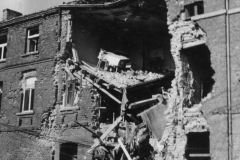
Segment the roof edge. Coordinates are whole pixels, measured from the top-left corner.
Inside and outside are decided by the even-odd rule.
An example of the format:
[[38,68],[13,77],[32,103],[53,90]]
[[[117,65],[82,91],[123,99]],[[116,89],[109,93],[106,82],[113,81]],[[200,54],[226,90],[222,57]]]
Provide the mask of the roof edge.
[[122,5],[126,3],[130,3],[135,1],[137,0],[118,0],[114,2],[109,2],[101,4],[71,4],[59,5],[59,7],[64,9],[67,8],[94,8],[98,9],[99,7],[99,9],[106,8],[119,7],[119,5]]
[[47,15],[54,14],[52,13],[57,13],[59,11],[59,7],[53,7],[55,8],[51,8],[41,11],[29,14],[17,17],[14,18],[6,21],[1,21],[0,23],[0,27],[6,27],[10,25],[16,24],[22,22],[31,20],[36,18],[43,17]]

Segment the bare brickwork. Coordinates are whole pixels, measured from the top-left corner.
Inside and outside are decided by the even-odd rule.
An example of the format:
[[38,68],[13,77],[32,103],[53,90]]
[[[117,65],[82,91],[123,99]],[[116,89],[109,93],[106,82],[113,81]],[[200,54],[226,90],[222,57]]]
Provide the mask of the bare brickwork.
[[[141,126],[140,118],[136,116],[140,110],[131,110],[131,108],[142,106],[137,103],[128,104],[121,94],[127,92],[115,87],[111,83],[126,78],[133,81],[133,76],[124,72],[120,74],[115,73],[119,78],[114,77],[112,73],[104,74],[106,70],[100,71],[78,61],[78,57],[89,59],[95,58],[92,62],[97,61],[97,51],[101,43],[107,46],[112,44],[117,48],[121,48],[125,39],[116,40],[111,31],[108,36],[101,35],[109,29],[98,29],[99,25],[94,25],[94,21],[85,21],[89,17],[80,15],[87,11],[76,13],[77,8],[62,6],[53,8],[28,15],[18,17],[7,19],[0,23],[0,38],[7,36],[7,52],[6,59],[0,59],[1,102],[0,115],[0,154],[2,160],[47,160],[51,159],[62,160],[67,157],[81,159],[92,159],[92,155],[87,155],[88,149],[95,149],[94,145],[99,144],[98,135],[103,134],[105,139],[109,133],[109,143],[116,134],[125,135],[124,126],[118,125],[118,120],[128,111],[135,116],[132,121]],[[174,69],[174,78],[166,84],[167,96],[159,95],[150,96],[133,92],[137,96],[130,97],[129,100],[141,97],[155,105],[156,101],[161,105],[163,98],[167,104],[166,110],[160,119],[165,119],[162,137],[158,139],[151,137],[149,143],[154,147],[150,149],[161,160],[178,160],[193,159],[197,157],[214,160],[225,160],[232,156],[231,160],[239,158],[239,112],[239,99],[240,93],[238,89],[240,84],[239,55],[239,11],[240,3],[236,0],[230,2],[229,12],[226,12],[225,0],[165,0],[167,5],[167,25],[162,21],[161,29],[168,29],[170,35],[164,34],[163,42],[167,49],[170,42],[170,50],[163,54],[159,51],[160,62],[165,59],[167,63],[164,69]],[[138,40],[136,35],[136,44],[129,45],[128,49],[135,52],[130,56],[143,58],[135,61],[145,67],[143,55],[147,54],[146,47],[142,50],[137,50],[142,46],[144,36],[140,35]],[[204,14],[191,17],[185,15],[186,5],[203,2]],[[164,77],[163,75],[144,71],[134,73],[138,82],[143,83],[147,76],[154,79],[154,75]],[[229,16],[230,42],[230,55],[227,54],[227,16]],[[109,127],[113,129],[116,127],[120,133],[106,132]],[[119,28],[119,35],[128,32],[128,28]],[[110,37],[115,41],[111,42],[101,40],[103,36]],[[160,88],[153,88],[159,93],[164,94],[164,87]],[[110,83],[103,82],[107,74]],[[136,135],[134,128],[131,133]],[[229,104],[231,109],[231,114],[229,114]],[[228,55],[230,59],[228,69]],[[176,65],[171,65],[173,60]],[[126,128],[129,123],[124,123]],[[171,52],[171,56],[165,57]],[[105,15],[99,12],[100,16]]]
[[[239,13],[231,14],[228,15],[230,20],[229,26],[230,34],[230,72],[230,86],[228,84],[228,79],[227,72],[228,74],[227,61],[227,30],[226,14],[217,14],[208,17],[208,14],[212,14],[226,10],[226,1],[222,0],[212,1],[203,0],[204,8],[204,12],[203,16],[196,19],[195,21],[207,35],[207,40],[206,45],[210,52],[211,67],[214,71],[213,77],[214,84],[211,92],[202,101],[202,106],[201,108],[210,127],[210,151],[211,159],[228,159],[229,152],[233,151],[232,158],[234,159],[238,159],[240,155],[236,152],[239,150],[238,144],[235,142],[238,138],[238,131],[239,126],[237,122],[239,118],[239,93],[238,89],[239,84],[238,77],[238,73],[237,69],[239,65],[238,60],[239,59],[237,53],[239,48],[237,46],[239,42],[238,37],[238,32],[235,27],[239,25],[236,19],[239,15]],[[176,21],[181,21],[181,15],[184,11],[184,5],[196,2],[191,0],[179,1],[171,0],[167,1],[168,7],[168,18],[169,22]],[[239,9],[239,2],[235,0],[233,1],[229,1],[229,12]],[[228,104],[229,100],[231,103],[233,117],[228,121],[227,119],[228,115]],[[233,139],[233,143],[228,144],[228,139]],[[230,97],[227,94],[228,87],[230,87]],[[229,126],[233,128],[228,128]],[[194,17],[192,17],[193,21]]]

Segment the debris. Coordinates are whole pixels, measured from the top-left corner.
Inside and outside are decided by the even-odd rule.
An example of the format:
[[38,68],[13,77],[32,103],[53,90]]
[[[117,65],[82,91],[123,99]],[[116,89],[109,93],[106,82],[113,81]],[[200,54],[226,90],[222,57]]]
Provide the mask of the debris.
[[120,145],[128,159],[128,160],[132,160],[132,159],[129,154],[125,147],[120,138],[119,137],[118,141]]
[[[91,100],[94,107],[95,108],[92,113],[92,123],[91,125],[94,136],[96,131],[103,134],[99,139],[95,139],[95,142],[87,152],[87,154],[92,154],[97,159],[101,158],[118,160],[126,155],[128,159],[134,159],[134,160],[147,158],[150,159],[153,149],[149,143],[151,133],[160,140],[160,136],[155,132],[158,130],[156,126],[151,126],[150,124],[152,120],[160,124],[164,123],[164,121],[159,121],[165,116],[161,116],[159,120],[156,115],[148,115],[149,112],[161,113],[163,115],[164,111],[158,107],[157,111],[153,106],[164,101],[162,95],[160,94],[153,95],[145,86],[155,83],[164,78],[164,75],[145,71],[136,71],[128,70],[127,67],[120,66],[121,60],[130,60],[123,56],[119,56],[112,53],[101,50],[99,56],[99,62],[96,68],[83,61],[82,63],[78,63],[70,59],[67,60],[64,69],[70,78],[72,83],[76,83],[75,87],[77,91],[74,98],[77,101],[83,101],[81,90],[85,88],[94,87],[91,90],[92,95]],[[100,114],[107,112],[115,108],[116,112],[112,112],[112,117],[105,122],[99,122],[99,118],[109,119],[106,117],[101,117]],[[144,95],[137,97],[134,93],[144,91]],[[108,102],[107,98],[100,98],[107,96],[109,100],[114,100],[114,105]],[[102,60],[108,64],[103,67],[101,65]],[[144,115],[142,119],[136,115],[140,113]],[[108,66],[117,68],[114,70],[109,70]],[[97,105],[100,101],[107,106]],[[146,122],[147,126],[145,124],[141,125],[142,120]],[[150,118],[149,122],[147,122],[146,117]],[[114,120],[116,116],[120,116],[115,121]],[[127,66],[127,62],[123,64]],[[114,122],[111,124],[107,124],[110,122]],[[100,108],[106,108],[103,110]],[[140,125],[137,128],[136,125]],[[120,148],[121,145],[122,151]]]
[[[122,119],[122,117],[118,117],[115,122],[110,126],[112,127],[109,127],[107,131],[99,138],[102,140],[104,140],[108,135],[118,124]],[[95,147],[99,145],[100,142],[98,141],[96,142],[95,142],[87,152],[89,154],[92,152]]]

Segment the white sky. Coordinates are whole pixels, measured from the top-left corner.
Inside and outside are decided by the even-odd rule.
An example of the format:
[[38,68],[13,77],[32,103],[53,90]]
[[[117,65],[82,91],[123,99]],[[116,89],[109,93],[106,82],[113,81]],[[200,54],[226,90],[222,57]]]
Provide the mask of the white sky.
[[63,4],[63,2],[75,1],[73,0],[0,0],[0,22],[2,19],[2,10],[8,8],[17,11],[21,13],[23,13],[23,15],[39,11],[45,9],[62,4]]

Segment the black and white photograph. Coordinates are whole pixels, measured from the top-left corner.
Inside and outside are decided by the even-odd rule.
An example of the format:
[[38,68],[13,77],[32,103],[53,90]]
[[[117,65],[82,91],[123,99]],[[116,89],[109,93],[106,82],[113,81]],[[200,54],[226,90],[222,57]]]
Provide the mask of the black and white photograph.
[[240,160],[240,0],[0,0],[0,160]]

